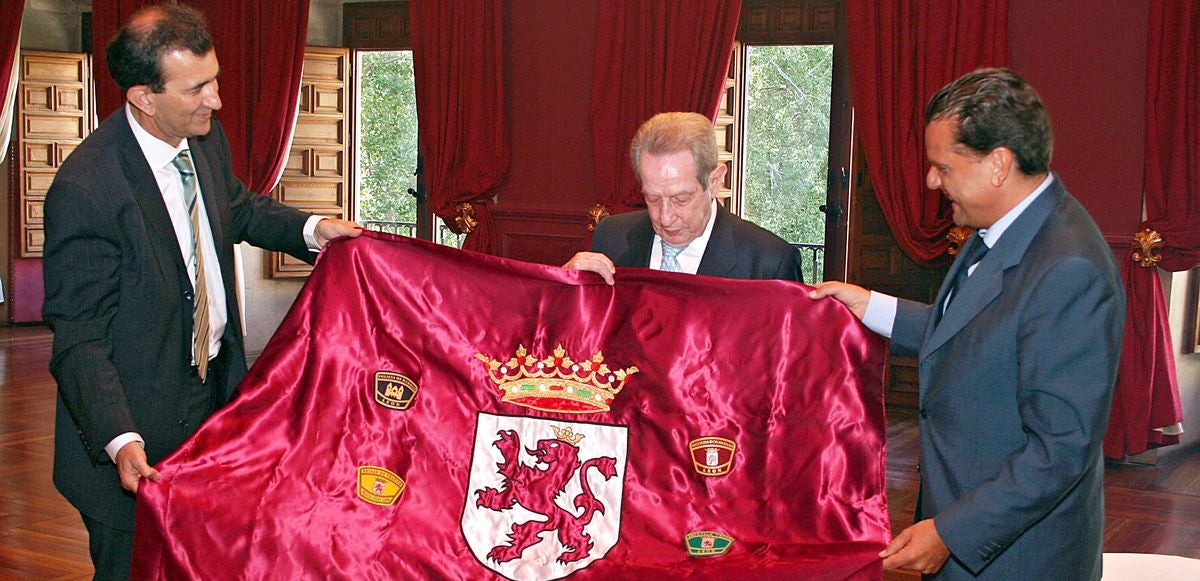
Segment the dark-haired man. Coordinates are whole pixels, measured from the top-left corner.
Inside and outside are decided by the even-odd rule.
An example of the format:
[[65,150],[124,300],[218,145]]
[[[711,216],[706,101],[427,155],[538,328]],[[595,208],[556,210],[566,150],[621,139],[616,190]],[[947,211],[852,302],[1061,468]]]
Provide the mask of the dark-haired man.
[[742,279],[778,279],[804,282],[799,251],[778,236],[725,210],[716,200],[728,167],[719,162],[712,121],[698,113],[668,112],[655,115],[640,126],[631,143],[631,159],[634,171],[641,185],[647,209],[607,217],[598,224],[589,252],[578,252],[564,267],[596,272],[612,285],[616,267],[646,267],[657,270]]
[[127,101],[79,146],[59,170],[45,200],[44,317],[55,333],[51,369],[58,383],[54,481],[58,489],[83,514],[97,579],[127,579],[131,560],[135,492],[140,478],[159,479],[151,465],[173,451],[218,407],[229,399],[246,369],[233,283],[233,245],[245,241],[309,261],[328,239],[358,234],[355,223],[313,217],[246,190],[231,173],[228,144],[212,113],[221,108],[217,82],[219,66],[203,16],[189,8],[161,4],[136,13],[108,45],[108,67]]
[[1113,257],[1092,219],[1049,169],[1053,141],[1049,120],[1039,96],[1025,81],[1007,69],[979,69],[946,86],[934,96],[926,111],[927,186],[942,191],[952,205],[954,222],[978,230],[964,245],[932,305],[900,300],[840,282],[823,283],[811,296],[833,296],[847,305],[869,328],[889,337],[895,352],[919,356],[920,397],[921,487],[914,525],[899,533],[881,554],[885,569],[909,569],[947,579],[1100,579],[1103,517],[1102,446],[1122,340],[1125,304]]

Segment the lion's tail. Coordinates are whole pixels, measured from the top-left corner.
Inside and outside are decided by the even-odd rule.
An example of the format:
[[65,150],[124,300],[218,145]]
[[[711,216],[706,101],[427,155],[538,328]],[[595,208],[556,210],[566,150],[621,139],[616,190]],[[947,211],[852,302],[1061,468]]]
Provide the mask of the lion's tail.
[[588,468],[596,468],[606,480],[616,475],[615,459],[611,457],[601,457],[587,460],[582,466],[579,472],[582,492],[574,498],[575,507],[584,511],[580,518],[580,526],[585,526],[589,523],[596,512],[604,513],[604,505],[597,499],[592,491],[587,476]]

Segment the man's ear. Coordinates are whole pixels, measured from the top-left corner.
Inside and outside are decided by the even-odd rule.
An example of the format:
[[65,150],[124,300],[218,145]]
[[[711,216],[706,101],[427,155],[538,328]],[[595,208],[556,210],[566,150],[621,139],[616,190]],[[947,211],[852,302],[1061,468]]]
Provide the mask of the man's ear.
[[1013,168],[1013,164],[1016,162],[1015,155],[1009,148],[1003,147],[998,147],[988,154],[987,161],[990,165],[991,173],[991,182],[994,187],[999,187],[1006,181]]
[[155,104],[154,93],[145,85],[136,85],[126,90],[126,99],[132,106],[146,115],[153,116],[155,109]]
[[710,174],[709,179],[708,188],[713,197],[716,197],[716,193],[719,192],[721,186],[724,182],[725,176],[728,170],[728,165],[722,162],[718,162],[718,164]]

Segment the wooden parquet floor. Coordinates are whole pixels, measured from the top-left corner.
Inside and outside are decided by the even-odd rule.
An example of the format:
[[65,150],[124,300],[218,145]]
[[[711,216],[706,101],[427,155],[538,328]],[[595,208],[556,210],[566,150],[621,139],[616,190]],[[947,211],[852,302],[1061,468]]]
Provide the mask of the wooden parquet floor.
[[[55,403],[55,385],[47,369],[51,348],[51,334],[45,327],[0,327],[0,516],[0,580],[59,580],[90,579],[92,571],[87,548],[87,536],[77,513],[56,491],[51,481]],[[1200,453],[1194,453],[1156,466],[1110,465],[1106,471],[1106,499],[1105,550],[1109,552],[1158,553],[1200,558]],[[896,411],[888,416],[887,484],[894,532],[911,523],[917,488],[918,429],[914,415]],[[888,573],[885,580],[919,579],[916,575]]]

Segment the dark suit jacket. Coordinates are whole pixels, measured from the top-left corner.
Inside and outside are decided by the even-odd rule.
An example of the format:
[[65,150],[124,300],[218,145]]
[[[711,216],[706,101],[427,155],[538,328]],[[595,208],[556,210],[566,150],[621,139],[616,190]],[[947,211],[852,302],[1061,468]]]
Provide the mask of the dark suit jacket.
[[[930,306],[900,301],[891,342],[897,353],[919,356],[921,461],[921,492],[916,519],[934,517],[937,530],[954,555],[937,578],[974,580],[969,571],[990,579],[1099,579],[1103,528],[1102,441],[1108,418],[1125,319],[1124,295],[1111,252],[1088,213],[1065,190],[1056,175],[1053,184],[1018,217],[979,264],[938,323]],[[945,281],[951,281],[963,264],[961,259],[952,266]],[[948,291],[944,282],[934,304],[941,305]]]
[[[133,530],[133,496],[123,491],[103,446],[123,432],[138,432],[145,439],[147,456],[152,465],[177,448],[197,427],[186,420],[185,382],[190,376],[193,290],[168,213],[151,169],[139,147],[123,108],[117,110],[65,160],[48,192],[45,204],[44,317],[55,333],[50,368],[58,384],[54,480],[58,490],[84,514],[111,527]],[[246,190],[231,173],[229,148],[220,125],[214,120],[210,134],[189,142],[218,255],[227,301],[228,322],[221,344],[226,370],[208,378],[214,401],[225,402],[246,370],[234,284],[233,244],[244,241],[312,261],[301,232],[308,215]]]
[[[698,274],[727,278],[748,279],[779,279],[803,282],[801,255],[798,250],[776,235],[752,223],[735,216],[718,204],[713,230],[699,267]],[[590,250],[605,254],[619,267],[649,267],[654,235],[648,212],[640,210],[610,216],[600,221],[594,234]]]

